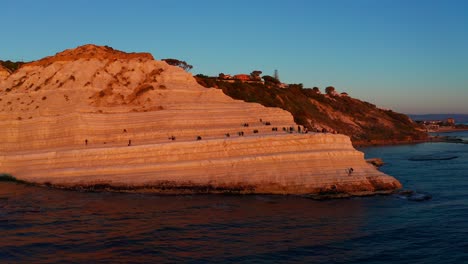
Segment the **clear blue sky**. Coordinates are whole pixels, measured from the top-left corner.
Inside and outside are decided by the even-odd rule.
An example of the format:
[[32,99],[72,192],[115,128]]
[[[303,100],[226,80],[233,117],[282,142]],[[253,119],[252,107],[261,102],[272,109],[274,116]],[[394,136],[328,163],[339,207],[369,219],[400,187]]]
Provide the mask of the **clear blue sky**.
[[326,86],[333,85],[339,91],[347,91],[351,96],[368,101],[382,107],[405,113],[468,113],[468,1],[442,0],[326,0],[322,1],[306,0],[224,1],[218,0],[110,1],[53,1],[17,0],[13,1],[1,1],[2,30],[0,44],[0,60],[34,60],[87,43],[110,46],[125,51],[150,51],[156,59],[172,57],[187,61],[195,67],[191,72],[212,75],[220,73],[249,73],[253,70],[261,70],[266,74],[273,75],[274,70],[278,69],[281,81],[289,83],[303,83],[305,87],[318,86],[323,91]]

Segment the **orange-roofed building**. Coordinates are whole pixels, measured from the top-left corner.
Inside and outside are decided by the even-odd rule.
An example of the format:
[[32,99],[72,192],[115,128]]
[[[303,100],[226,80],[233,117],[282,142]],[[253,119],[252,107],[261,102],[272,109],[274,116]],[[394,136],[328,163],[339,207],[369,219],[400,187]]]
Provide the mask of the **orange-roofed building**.
[[447,122],[447,124],[452,126],[455,125],[455,119],[453,118],[448,118],[446,122]]
[[251,76],[246,74],[238,74],[236,75],[235,76],[234,74],[233,79],[243,81],[241,82],[249,81],[251,80]]

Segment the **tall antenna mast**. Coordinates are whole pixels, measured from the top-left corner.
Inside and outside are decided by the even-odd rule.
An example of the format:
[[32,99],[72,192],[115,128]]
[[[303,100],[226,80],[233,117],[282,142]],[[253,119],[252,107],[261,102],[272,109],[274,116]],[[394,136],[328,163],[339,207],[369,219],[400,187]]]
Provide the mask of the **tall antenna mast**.
[[279,81],[279,76],[278,71],[279,70],[275,69],[274,74],[274,78]]

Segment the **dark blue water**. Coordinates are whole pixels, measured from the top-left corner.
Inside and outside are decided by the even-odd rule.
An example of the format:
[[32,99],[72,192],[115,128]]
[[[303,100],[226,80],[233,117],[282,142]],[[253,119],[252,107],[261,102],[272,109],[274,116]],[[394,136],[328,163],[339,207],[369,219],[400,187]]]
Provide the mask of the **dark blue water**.
[[[382,196],[322,201],[317,201],[291,196],[265,196],[261,195],[241,196],[208,195],[196,196],[165,196],[106,193],[84,193],[26,186],[9,183],[0,183],[0,263],[172,263],[176,262],[209,263],[229,262],[244,263],[468,263],[468,145],[448,143],[426,143],[416,145],[364,148],[367,157],[382,157],[387,164],[380,169],[398,178],[406,188],[432,195],[432,199],[424,202],[410,201],[397,196]],[[459,156],[453,160],[408,161],[410,157],[416,155],[433,155],[448,154]],[[460,133],[456,135],[468,137],[468,133]]]

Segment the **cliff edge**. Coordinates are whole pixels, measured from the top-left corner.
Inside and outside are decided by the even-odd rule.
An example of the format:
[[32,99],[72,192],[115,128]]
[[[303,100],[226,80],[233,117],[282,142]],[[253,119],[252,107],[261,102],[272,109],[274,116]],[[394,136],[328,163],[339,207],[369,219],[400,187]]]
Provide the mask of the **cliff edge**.
[[3,141],[0,147],[0,173],[8,173],[23,181],[66,188],[80,188],[167,193],[262,193],[316,195],[362,195],[389,191],[402,187],[397,180],[380,172],[365,162],[363,154],[353,148],[348,136],[323,133],[304,133],[304,128],[295,123],[292,115],[284,110],[236,100],[225,95],[221,90],[202,87],[190,74],[179,68],[157,60],[147,53],[126,53],[94,45],[85,45],[38,61],[25,64],[4,79],[0,79],[0,132]]

